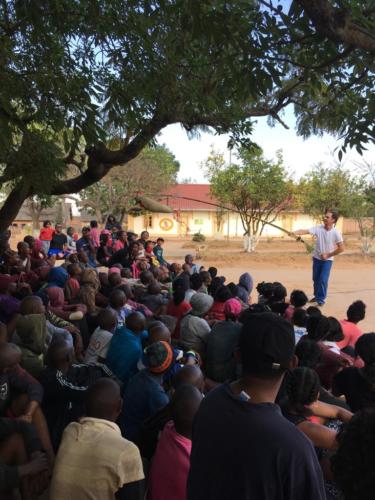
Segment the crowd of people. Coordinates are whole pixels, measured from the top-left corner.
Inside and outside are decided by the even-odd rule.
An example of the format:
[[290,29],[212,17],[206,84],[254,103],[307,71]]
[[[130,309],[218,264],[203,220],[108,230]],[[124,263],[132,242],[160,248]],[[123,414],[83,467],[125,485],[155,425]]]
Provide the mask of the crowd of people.
[[375,433],[375,333],[362,333],[359,324],[365,317],[366,306],[360,299],[349,305],[345,318],[326,317],[320,306],[311,304],[303,289],[288,292],[280,282],[254,284],[250,273],[244,272],[236,283],[228,282],[215,267],[204,268],[187,254],[182,264],[165,259],[162,237],[153,242],[146,230],[139,235],[125,230],[110,216],[103,230],[94,220],[76,236],[75,230],[45,221],[38,239],[28,235],[11,250],[9,230],[0,237],[0,499],[33,499],[47,491],[52,500],[74,499],[173,500],[334,500],[372,500],[375,483],[373,454]]

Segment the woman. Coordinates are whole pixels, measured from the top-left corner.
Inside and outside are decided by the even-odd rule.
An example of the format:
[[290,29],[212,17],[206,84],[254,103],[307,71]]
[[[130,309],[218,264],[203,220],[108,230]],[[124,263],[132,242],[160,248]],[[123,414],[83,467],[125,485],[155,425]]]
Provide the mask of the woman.
[[113,228],[116,227],[118,223],[113,215],[109,215],[107,218],[107,221],[105,227],[106,230],[112,231]]
[[282,404],[284,416],[300,429],[313,443],[316,448],[329,449],[333,449],[337,448],[337,432],[315,421],[311,421],[311,417],[315,416],[325,419],[335,419],[345,423],[350,421],[353,414],[349,411],[337,406],[324,403],[318,400],[320,382],[317,373],[309,368],[305,367],[300,367],[295,369],[287,376],[286,383],[286,391],[287,397],[286,401]]

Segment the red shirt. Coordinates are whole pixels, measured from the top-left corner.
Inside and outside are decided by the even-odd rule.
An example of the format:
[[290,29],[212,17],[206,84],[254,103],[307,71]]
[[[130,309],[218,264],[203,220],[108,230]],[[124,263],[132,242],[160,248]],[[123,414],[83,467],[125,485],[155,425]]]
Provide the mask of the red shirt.
[[40,234],[39,239],[45,241],[51,241],[54,231],[55,230],[51,227],[42,227],[40,231]]
[[211,319],[220,321],[224,321],[225,320],[225,316],[224,312],[225,302],[217,302],[215,301],[212,306],[208,313],[208,318]]
[[183,301],[176,306],[172,299],[168,302],[166,314],[177,318],[177,323],[174,331],[172,334],[172,338],[179,339],[180,335],[180,324],[181,320],[185,315],[191,309],[191,305],[187,302]]
[[341,320],[340,322],[344,335],[344,340],[337,342],[338,348],[342,349],[348,346],[354,347],[357,340],[362,334],[362,332],[355,323],[353,323],[347,320]]

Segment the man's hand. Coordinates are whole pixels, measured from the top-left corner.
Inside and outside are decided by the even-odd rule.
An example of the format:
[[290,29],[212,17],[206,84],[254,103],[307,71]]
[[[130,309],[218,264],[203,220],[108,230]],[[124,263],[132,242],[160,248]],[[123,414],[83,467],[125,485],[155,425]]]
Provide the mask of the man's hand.
[[327,253],[323,253],[319,256],[321,256],[321,260],[324,260],[325,261],[329,259],[330,255]]

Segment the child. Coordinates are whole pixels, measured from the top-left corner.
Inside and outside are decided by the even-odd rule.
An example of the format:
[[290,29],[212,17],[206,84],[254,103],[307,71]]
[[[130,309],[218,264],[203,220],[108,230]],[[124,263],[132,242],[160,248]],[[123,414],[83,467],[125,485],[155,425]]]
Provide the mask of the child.
[[285,312],[284,317],[290,321],[292,320],[292,317],[295,310],[298,309],[304,308],[308,300],[308,298],[304,292],[300,290],[293,290],[290,296],[290,304],[288,307]]
[[300,308],[299,309],[295,309],[295,310],[292,317],[292,323],[294,327],[295,341],[296,344],[300,341],[302,337],[306,335],[307,333],[306,325],[308,316],[306,311],[304,309]]
[[44,221],[43,226],[40,231],[39,239],[41,240],[42,246],[43,251],[45,255],[48,255],[48,253],[53,234],[53,230],[52,226],[51,221],[48,220]]
[[126,317],[131,313],[131,309],[126,305],[127,301],[127,297],[123,291],[119,289],[114,289],[111,293],[109,297],[109,305],[107,309],[112,310],[116,315],[118,323],[118,326],[124,326]]
[[87,310],[90,315],[93,315],[97,313],[97,309],[95,299],[98,291],[100,287],[99,279],[96,272],[92,268],[88,268],[83,271],[81,278],[81,288],[78,297],[81,303],[85,304],[87,306]]
[[91,222],[90,220],[90,235],[94,248],[98,248],[100,244],[99,235],[98,224],[96,220],[92,220]]
[[139,302],[145,305],[149,309],[157,316],[161,314],[165,314],[166,308],[168,301],[161,292],[161,287],[159,283],[154,280],[148,287],[147,292],[139,298]]
[[65,284],[64,292],[66,300],[71,304],[77,299],[79,294],[80,288],[80,284],[78,280],[82,273],[82,270],[79,264],[68,264],[67,270],[69,277]]
[[153,249],[153,252],[157,259],[159,263],[159,265],[164,266],[168,268],[169,266],[168,262],[164,259],[163,252],[164,239],[162,238],[158,238],[156,242],[156,244]]
[[105,309],[98,314],[98,323],[99,325],[92,335],[86,353],[84,360],[85,363],[94,363],[96,362],[105,363],[106,357],[113,334],[117,326],[117,314],[111,309]]
[[20,307],[20,315],[17,319],[16,324],[16,329],[19,340],[18,344],[22,353],[22,359],[21,364],[31,375],[38,376],[44,368],[44,356],[48,339],[47,319],[45,313],[45,308],[40,298],[35,296],[27,296],[22,301]]

